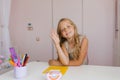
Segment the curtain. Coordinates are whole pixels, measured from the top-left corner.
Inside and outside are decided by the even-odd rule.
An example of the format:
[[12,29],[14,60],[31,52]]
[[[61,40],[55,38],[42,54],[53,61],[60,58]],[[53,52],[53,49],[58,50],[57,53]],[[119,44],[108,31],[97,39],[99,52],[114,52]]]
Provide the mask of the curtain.
[[1,45],[2,47],[2,41],[1,43],[2,39],[2,26],[1,28],[2,24],[1,20],[3,19],[1,19],[2,9],[1,4],[2,6],[2,1],[0,0],[0,55],[2,51],[1,52],[2,48]]
[[9,57],[10,54],[9,49],[9,48],[11,45],[10,37],[9,32],[9,22],[10,10],[11,4],[11,0],[1,0],[1,4],[3,5],[0,5],[1,9],[0,13],[1,11],[1,29],[2,33],[1,31],[2,37],[1,35],[2,41],[2,48],[1,52],[3,53],[0,53],[4,56]]

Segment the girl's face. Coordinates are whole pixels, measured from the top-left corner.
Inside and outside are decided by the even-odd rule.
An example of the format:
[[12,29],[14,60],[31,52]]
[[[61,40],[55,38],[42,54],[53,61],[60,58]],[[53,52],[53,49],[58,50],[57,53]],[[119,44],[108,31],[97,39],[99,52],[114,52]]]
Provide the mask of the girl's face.
[[62,36],[63,37],[67,39],[74,37],[74,26],[70,24],[71,23],[67,20],[63,21],[60,23],[60,29]]

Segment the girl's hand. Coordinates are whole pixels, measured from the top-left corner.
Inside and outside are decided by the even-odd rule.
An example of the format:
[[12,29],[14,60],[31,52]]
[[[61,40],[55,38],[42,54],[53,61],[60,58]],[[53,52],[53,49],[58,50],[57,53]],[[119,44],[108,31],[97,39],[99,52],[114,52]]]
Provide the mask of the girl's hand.
[[52,40],[54,41],[55,45],[59,45],[60,41],[59,37],[56,31],[54,30],[52,30],[51,35]]

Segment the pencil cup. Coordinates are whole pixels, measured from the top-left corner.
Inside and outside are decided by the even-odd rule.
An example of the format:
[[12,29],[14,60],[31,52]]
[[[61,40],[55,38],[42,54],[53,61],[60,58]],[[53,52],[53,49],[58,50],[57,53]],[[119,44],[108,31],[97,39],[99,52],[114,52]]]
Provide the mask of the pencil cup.
[[14,67],[14,74],[15,78],[22,78],[26,76],[27,74],[27,67],[25,66],[21,67]]

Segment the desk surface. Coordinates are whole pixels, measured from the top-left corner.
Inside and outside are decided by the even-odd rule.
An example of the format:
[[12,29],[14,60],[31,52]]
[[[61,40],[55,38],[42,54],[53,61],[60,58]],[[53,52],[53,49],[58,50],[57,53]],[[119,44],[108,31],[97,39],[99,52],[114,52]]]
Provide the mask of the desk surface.
[[[86,65],[82,65],[80,66],[72,66],[68,67],[68,70],[67,71],[63,76],[61,80],[120,80],[120,67],[114,67],[106,66],[102,66]],[[46,80],[45,77],[46,76],[41,73],[48,67],[48,63],[46,62],[29,62],[31,63],[27,64],[28,73],[26,77],[23,78],[25,79],[15,79],[13,74],[13,70],[10,71],[4,74],[0,75],[0,80]]]

